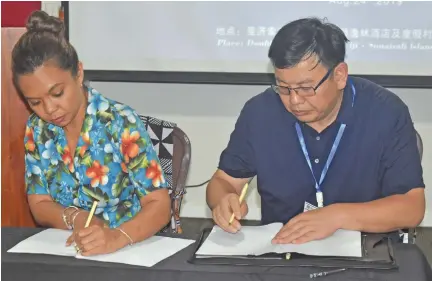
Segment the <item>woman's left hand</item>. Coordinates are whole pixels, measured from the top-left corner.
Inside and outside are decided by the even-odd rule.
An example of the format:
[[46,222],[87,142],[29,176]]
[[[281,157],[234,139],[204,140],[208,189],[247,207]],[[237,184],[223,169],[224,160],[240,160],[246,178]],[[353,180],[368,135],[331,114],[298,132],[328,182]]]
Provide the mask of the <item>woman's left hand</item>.
[[128,244],[120,231],[106,227],[98,225],[94,225],[89,227],[81,229],[75,237],[75,242],[80,250],[81,255],[86,256],[96,255],[101,254],[106,254],[114,252],[122,248]]

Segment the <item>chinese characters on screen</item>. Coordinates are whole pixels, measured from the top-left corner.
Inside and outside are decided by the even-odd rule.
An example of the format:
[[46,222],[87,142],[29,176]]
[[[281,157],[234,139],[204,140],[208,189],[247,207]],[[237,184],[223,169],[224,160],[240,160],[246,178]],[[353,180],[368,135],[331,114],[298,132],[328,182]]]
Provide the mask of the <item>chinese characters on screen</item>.
[[[403,50],[407,49],[432,50],[432,29],[423,29],[419,28],[413,29],[385,28],[366,28],[344,27],[342,29],[350,41],[347,47],[352,50],[360,48],[383,49],[399,49]],[[218,47],[269,47],[272,39],[275,35],[277,31],[277,27],[251,26],[242,29],[231,26],[226,27],[216,27],[216,41]]]

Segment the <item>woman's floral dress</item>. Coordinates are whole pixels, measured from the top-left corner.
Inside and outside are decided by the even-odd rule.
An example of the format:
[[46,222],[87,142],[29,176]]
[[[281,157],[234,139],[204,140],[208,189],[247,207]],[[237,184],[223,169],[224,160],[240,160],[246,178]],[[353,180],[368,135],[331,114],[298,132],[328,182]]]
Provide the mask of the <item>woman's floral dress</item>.
[[144,125],[134,110],[127,106],[104,97],[94,89],[88,87],[88,104],[85,118],[75,152],[69,150],[64,130],[60,127],[43,121],[35,113],[30,116],[27,124],[25,138],[25,177],[27,194],[39,194],[50,195],[54,201],[64,206],[76,206],[86,210],[90,209],[94,200],[99,201],[95,214],[106,221],[110,227],[114,228],[131,219],[141,210],[140,198],[158,188],[166,188],[167,184],[158,158]]

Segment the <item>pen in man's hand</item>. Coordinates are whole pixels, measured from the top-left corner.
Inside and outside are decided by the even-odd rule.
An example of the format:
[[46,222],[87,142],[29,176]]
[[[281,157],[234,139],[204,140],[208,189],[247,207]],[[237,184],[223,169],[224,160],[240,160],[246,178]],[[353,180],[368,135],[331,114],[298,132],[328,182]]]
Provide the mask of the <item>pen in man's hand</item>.
[[337,273],[342,272],[348,270],[345,268],[340,268],[342,269],[338,269],[327,271],[315,273],[310,274],[309,276],[311,279],[321,277],[327,276],[328,275]]
[[[240,206],[243,201],[245,196],[246,195],[249,184],[250,183],[246,183],[243,189],[242,190],[241,194],[239,198],[239,200]],[[230,226],[231,225],[235,217],[235,214],[233,213],[229,221]]]

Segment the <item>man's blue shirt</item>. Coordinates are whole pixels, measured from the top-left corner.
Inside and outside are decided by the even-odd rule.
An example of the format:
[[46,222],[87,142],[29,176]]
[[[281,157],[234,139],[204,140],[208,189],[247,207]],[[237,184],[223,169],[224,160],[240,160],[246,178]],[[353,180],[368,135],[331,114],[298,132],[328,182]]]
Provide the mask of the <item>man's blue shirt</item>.
[[[417,145],[415,130],[407,106],[393,93],[365,79],[350,77],[350,81],[344,91],[342,105],[335,122],[320,133],[305,124],[300,123],[315,176],[318,182],[341,123],[346,124],[346,128],[321,188],[324,196],[324,205],[348,202],[366,202],[397,194],[403,194],[414,188],[424,187],[421,163]],[[301,148],[295,127],[297,120],[284,106],[279,96],[270,88],[249,100],[243,108],[232,133],[227,147],[220,156],[219,169],[236,178],[245,178],[257,176],[258,190],[261,197],[262,223],[285,222],[303,211],[305,201],[317,207],[315,181]],[[355,99],[353,104],[353,90],[350,83],[355,87]]]

